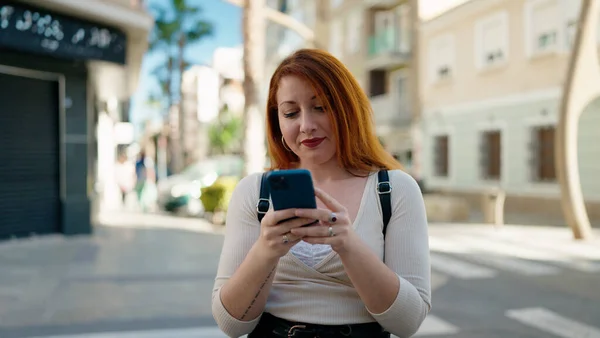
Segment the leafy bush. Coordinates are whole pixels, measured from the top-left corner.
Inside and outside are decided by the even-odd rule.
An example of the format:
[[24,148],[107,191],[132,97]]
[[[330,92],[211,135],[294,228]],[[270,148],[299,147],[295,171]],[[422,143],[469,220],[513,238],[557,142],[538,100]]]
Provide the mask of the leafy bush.
[[206,212],[226,211],[234,189],[238,182],[238,178],[234,177],[220,177],[210,186],[201,188],[201,194],[200,199],[202,202]]

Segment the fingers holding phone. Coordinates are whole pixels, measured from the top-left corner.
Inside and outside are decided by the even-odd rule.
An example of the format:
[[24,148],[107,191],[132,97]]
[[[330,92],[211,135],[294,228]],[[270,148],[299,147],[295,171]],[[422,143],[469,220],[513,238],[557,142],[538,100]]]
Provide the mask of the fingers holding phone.
[[269,256],[278,258],[284,256],[289,250],[293,246],[300,241],[303,237],[292,234],[290,231],[295,228],[301,227],[315,222],[314,220],[295,216],[296,209],[287,209],[277,211],[269,210],[265,215],[261,223],[261,234],[259,240],[269,252]]

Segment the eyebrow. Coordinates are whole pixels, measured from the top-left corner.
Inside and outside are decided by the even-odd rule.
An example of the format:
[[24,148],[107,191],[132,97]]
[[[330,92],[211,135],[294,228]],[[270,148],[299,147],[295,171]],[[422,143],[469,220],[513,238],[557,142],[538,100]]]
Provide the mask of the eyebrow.
[[[279,104],[279,106],[280,106],[284,104],[295,104],[298,102],[291,100],[287,100],[289,101],[285,101]],[[312,102],[314,100],[318,97],[314,96],[311,99]]]

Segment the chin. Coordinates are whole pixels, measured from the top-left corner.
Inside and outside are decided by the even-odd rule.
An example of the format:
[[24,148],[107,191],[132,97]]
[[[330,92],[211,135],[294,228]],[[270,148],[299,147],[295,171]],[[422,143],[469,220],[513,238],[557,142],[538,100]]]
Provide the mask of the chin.
[[308,163],[315,165],[321,165],[330,162],[335,156],[331,154],[327,153],[327,154],[320,151],[316,151],[318,152],[313,152],[300,157],[301,161],[301,162]]

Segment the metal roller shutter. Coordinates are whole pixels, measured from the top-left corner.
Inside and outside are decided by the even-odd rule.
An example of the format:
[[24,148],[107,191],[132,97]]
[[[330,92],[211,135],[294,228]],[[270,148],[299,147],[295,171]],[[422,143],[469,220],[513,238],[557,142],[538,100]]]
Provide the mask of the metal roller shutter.
[[57,82],[10,75],[0,73],[0,239],[28,236],[34,233],[43,234],[58,232],[60,228],[59,161],[59,124],[58,99],[59,91]]

